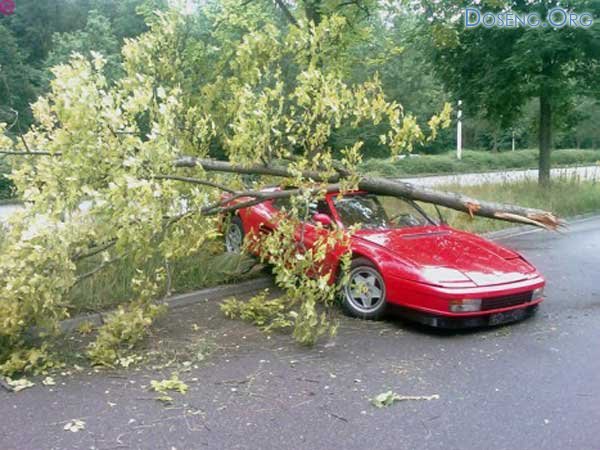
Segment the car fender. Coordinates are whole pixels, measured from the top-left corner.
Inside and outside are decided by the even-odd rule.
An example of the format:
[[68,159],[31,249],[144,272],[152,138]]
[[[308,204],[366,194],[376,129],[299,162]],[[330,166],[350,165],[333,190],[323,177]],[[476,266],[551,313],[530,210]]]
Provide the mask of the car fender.
[[387,285],[390,277],[407,279],[419,282],[424,282],[421,273],[421,268],[410,261],[405,259],[377,244],[356,237],[352,237],[351,247],[353,258],[362,257],[371,261],[377,268],[382,275]]

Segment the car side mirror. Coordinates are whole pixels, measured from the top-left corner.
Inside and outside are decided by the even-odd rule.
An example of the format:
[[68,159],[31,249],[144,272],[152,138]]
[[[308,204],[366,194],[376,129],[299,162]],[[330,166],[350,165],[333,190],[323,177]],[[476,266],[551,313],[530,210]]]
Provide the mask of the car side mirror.
[[326,214],[318,213],[314,215],[312,219],[315,224],[320,224],[325,228],[329,228],[331,227],[333,223],[331,217]]

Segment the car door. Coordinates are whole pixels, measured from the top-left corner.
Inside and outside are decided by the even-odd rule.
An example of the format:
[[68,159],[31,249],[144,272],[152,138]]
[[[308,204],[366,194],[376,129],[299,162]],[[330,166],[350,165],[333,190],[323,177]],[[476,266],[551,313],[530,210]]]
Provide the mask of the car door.
[[[309,205],[307,214],[308,220],[304,221],[296,230],[297,252],[304,252],[313,248],[319,240],[326,237],[332,232],[332,228],[326,228],[319,224],[315,223],[312,219],[315,214],[324,214],[329,216],[333,223],[333,218],[328,203],[324,200],[320,200]],[[328,250],[327,255],[323,264],[314,275],[318,273],[322,275],[336,270],[340,255],[344,252],[340,245]]]

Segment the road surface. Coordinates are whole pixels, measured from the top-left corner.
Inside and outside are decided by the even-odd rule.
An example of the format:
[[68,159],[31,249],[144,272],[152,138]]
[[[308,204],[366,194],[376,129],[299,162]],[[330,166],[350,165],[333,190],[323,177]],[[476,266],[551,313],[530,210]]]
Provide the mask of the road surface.
[[[160,323],[145,352],[161,352],[165,364],[143,363],[140,368],[96,373],[86,368],[69,376],[55,376],[57,386],[38,385],[16,394],[0,391],[0,446],[1,450],[66,449],[316,449],[565,450],[600,449],[600,285],[597,278],[600,265],[600,218],[592,218],[573,225],[567,234],[532,232],[504,239],[504,243],[521,250],[548,277],[547,298],[536,318],[507,327],[455,333],[439,333],[395,319],[375,323],[342,318],[338,337],[308,350],[291,343],[288,336],[275,334],[270,339],[247,324],[225,320],[214,302],[180,309]],[[151,381],[169,377],[175,366],[190,389],[186,395],[172,394],[174,404],[163,406],[147,388]],[[439,394],[439,399],[401,402],[380,410],[368,403],[370,398],[389,389],[401,395],[427,396]],[[84,428],[74,433],[63,428],[75,418],[85,422]]]

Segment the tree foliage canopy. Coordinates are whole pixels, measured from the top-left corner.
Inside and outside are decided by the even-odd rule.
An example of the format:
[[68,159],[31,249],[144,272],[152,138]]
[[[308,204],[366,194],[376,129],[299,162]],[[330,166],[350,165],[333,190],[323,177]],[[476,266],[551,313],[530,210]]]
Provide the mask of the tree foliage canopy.
[[[107,80],[107,58],[96,52],[74,55],[70,62],[53,67],[49,93],[33,104],[34,124],[17,144],[6,137],[0,138],[0,148],[14,147],[23,152],[39,149],[47,154],[27,157],[16,165],[12,178],[28,208],[13,217],[0,260],[0,357],[3,372],[23,371],[44,361],[44,348],[35,347],[25,338],[32,327],[52,332],[69,311],[68,294],[76,284],[126,255],[139,270],[131,282],[137,295],[107,322],[88,351],[94,362],[111,366],[119,360],[122,350],[138,341],[161,309],[155,301],[169,291],[170,265],[175,259],[189,255],[216,238],[220,232],[218,213],[222,190],[259,189],[272,181],[268,175],[246,180],[236,174],[214,174],[197,165],[178,174],[197,181],[190,184],[172,176],[175,161],[185,155],[202,159],[218,154],[241,166],[285,164],[295,186],[303,189],[292,204],[301,204],[323,192],[324,186],[306,176],[307,171],[318,172],[323,179],[342,171],[348,176],[341,189],[355,188],[354,170],[361,160],[362,142],[359,138],[339,150],[341,157],[335,162],[331,135],[343,126],[387,124],[379,139],[394,154],[411,150],[415,143],[434,138],[439,128],[449,123],[450,108],[446,106],[423,127],[396,102],[387,100],[377,74],[362,82],[349,82],[344,50],[354,46],[353,22],[331,9],[311,21],[310,7],[291,24],[281,21],[281,11],[253,2],[242,10],[233,2],[208,3],[198,14],[186,15],[176,9],[157,13],[149,23],[149,31],[134,39],[126,39],[122,52],[121,78]],[[315,313],[317,303],[329,304],[332,297],[326,274],[311,282],[306,276],[306,263],[290,266],[289,257],[274,257],[278,283],[285,288],[296,315],[295,338],[306,343],[323,332],[326,322]],[[77,262],[90,255],[102,255],[98,267],[90,273],[78,273]],[[145,271],[149,245],[157,249],[164,264],[159,270]],[[295,206],[280,227],[288,231],[301,224],[300,209]],[[316,264],[331,241],[327,239],[306,253],[306,260]],[[277,254],[275,241],[266,247]]]

